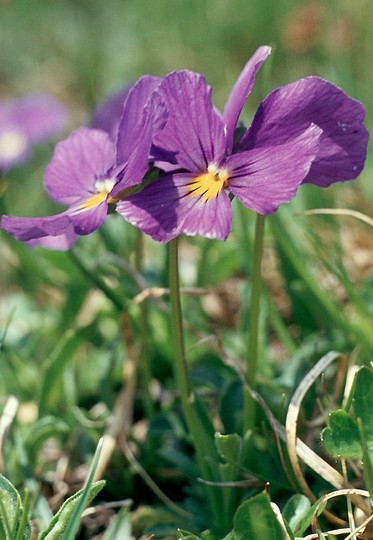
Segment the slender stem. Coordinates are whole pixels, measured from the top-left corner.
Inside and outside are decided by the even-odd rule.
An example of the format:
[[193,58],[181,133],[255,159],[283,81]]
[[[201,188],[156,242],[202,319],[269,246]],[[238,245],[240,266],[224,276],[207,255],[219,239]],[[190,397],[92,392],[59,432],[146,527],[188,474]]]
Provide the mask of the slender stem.
[[[169,243],[169,278],[173,336],[175,349],[175,369],[176,381],[180,394],[182,409],[195,449],[197,461],[201,476],[206,480],[217,481],[217,468],[216,463],[218,459],[217,453],[213,439],[206,429],[200,417],[195,408],[195,397],[189,383],[188,370],[185,353],[179,278],[178,261],[178,239],[176,238]],[[205,483],[204,488],[213,514],[216,527],[222,526],[225,518],[221,511],[221,503],[218,491]]]
[[[153,401],[150,392],[150,388],[152,377],[149,340],[148,306],[147,302],[141,302],[140,307],[140,316],[142,331],[142,344],[140,362],[141,375],[143,380],[144,402],[144,406],[148,420],[152,417],[154,413]],[[144,235],[140,230],[136,230],[136,240],[135,263],[136,270],[141,274],[143,270],[144,248]]]
[[[246,382],[250,387],[255,388],[257,375],[258,351],[258,337],[260,308],[261,286],[262,277],[261,270],[263,254],[265,219],[265,215],[257,214],[256,218],[255,233],[253,252],[253,264],[252,283],[249,318],[248,349],[246,369]],[[244,421],[243,419],[244,434],[255,426],[255,403],[247,391],[244,394]]]
[[169,274],[170,296],[172,315],[172,325],[175,350],[175,367],[177,383],[180,394],[183,411],[189,428],[194,424],[194,414],[192,402],[192,395],[190,389],[187,365],[185,355],[184,339],[182,321],[179,275],[178,268],[178,240],[177,238],[169,243]]

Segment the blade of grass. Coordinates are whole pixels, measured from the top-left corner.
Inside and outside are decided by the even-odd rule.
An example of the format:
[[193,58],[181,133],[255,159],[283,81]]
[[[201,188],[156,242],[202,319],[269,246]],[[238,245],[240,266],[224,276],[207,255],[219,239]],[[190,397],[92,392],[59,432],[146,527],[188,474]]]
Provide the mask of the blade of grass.
[[64,540],[74,540],[80,525],[81,516],[90,498],[90,493],[92,485],[93,485],[94,477],[99,460],[102,449],[103,441],[104,440],[100,439],[96,449],[90,470],[90,472],[80,497],[78,503],[75,508],[71,518],[65,531]]

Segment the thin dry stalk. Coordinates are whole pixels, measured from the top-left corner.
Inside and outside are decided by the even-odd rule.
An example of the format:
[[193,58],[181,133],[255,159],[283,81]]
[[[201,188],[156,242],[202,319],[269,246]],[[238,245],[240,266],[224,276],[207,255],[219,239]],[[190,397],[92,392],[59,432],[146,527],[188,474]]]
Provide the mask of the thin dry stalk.
[[[286,443],[289,457],[293,470],[295,476],[303,492],[309,497],[311,501],[315,501],[316,498],[305,479],[304,475],[299,464],[297,453],[297,429],[299,412],[304,397],[309,389],[330,364],[341,357],[339,353],[332,351],[321,358],[317,363],[304,378],[296,390],[289,405],[285,424],[286,434]],[[325,478],[337,488],[341,488],[345,487],[345,479],[331,467],[332,471],[332,478]]]
[[[367,518],[360,526],[356,528],[354,532],[353,532],[344,539],[346,540],[352,540],[356,534],[364,531],[369,524],[373,522],[373,514]],[[372,537],[370,535],[366,537],[366,540],[367,540]],[[363,538],[364,537],[360,536],[361,540],[363,540]]]
[[[330,530],[326,532],[323,533],[324,536],[336,536],[348,533],[350,532],[349,528],[339,528],[341,529]],[[321,539],[319,533],[313,533],[309,535],[306,535],[308,536],[302,538],[298,537],[295,538],[295,540],[317,540]]]
[[320,214],[329,215],[335,215],[353,217],[373,227],[373,219],[366,215],[358,211],[353,210],[349,209],[324,208],[318,208],[320,209],[308,210],[303,212],[302,214],[307,215],[322,215]]
[[[327,501],[338,496],[345,496],[350,497],[356,499],[356,497],[362,497],[369,498],[370,496],[368,491],[355,488],[347,488],[334,491],[324,495],[318,502],[314,510],[312,522],[312,530],[315,532],[321,528],[318,521],[318,515],[321,509]],[[350,527],[347,532],[351,533],[351,531]],[[356,530],[352,532],[352,534],[355,534]]]
[[[339,353],[332,351],[322,357],[306,376],[298,387],[293,396],[289,405],[288,412],[285,425],[286,429],[286,442],[290,461],[292,465],[295,476],[300,486],[311,501],[315,501],[316,498],[307,483],[299,464],[297,446],[298,445],[296,433],[299,413],[303,399],[309,389],[316,380],[333,361],[343,357]],[[322,477],[338,489],[350,488],[349,484],[341,474],[323,460],[323,470],[317,471]],[[365,514],[369,514],[370,510],[359,497],[353,496],[353,502],[363,510]],[[342,524],[343,521],[329,513],[328,516],[333,522]],[[308,460],[306,464],[310,466],[315,470]]]
[[[332,467],[324,460],[319,456],[302,441],[298,437],[296,440],[296,455],[308,466],[318,474],[324,478],[335,487],[345,487],[345,481],[342,475]],[[275,433],[281,440],[286,441],[286,434],[285,427],[280,424],[261,397],[255,391],[250,390],[252,397],[259,403],[266,415]],[[314,496],[313,494],[313,500],[316,500]]]
[[193,515],[176,504],[164,493],[137,460],[132,451],[127,441],[124,431],[119,438],[120,447],[125,457],[134,469],[162,503],[172,511],[181,516],[187,519],[192,519]]

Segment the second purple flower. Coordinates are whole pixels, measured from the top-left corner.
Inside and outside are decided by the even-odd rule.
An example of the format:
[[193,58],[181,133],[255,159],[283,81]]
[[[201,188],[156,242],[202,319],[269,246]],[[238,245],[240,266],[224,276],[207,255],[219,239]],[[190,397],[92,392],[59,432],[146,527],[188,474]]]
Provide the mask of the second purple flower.
[[159,241],[166,242],[182,233],[226,240],[231,228],[232,216],[230,197],[235,196],[247,207],[261,214],[269,214],[277,210],[278,206],[293,199],[301,182],[313,183],[325,187],[334,182],[356,178],[362,170],[366,155],[368,133],[362,122],[365,115],[364,107],[330,82],[316,77],[305,78],[271,92],[260,105],[248,130],[238,132],[237,125],[243,106],[254,84],[256,74],[270,53],[270,48],[264,46],[259,48],[248,62],[233,88],[221,115],[211,102],[211,90],[202,75],[188,71],[171,72],[162,82],[159,90],[167,106],[169,115],[165,128],[156,134],[153,152],[156,164],[165,171],[159,179],[139,193],[117,203],[117,211],[133,224]]

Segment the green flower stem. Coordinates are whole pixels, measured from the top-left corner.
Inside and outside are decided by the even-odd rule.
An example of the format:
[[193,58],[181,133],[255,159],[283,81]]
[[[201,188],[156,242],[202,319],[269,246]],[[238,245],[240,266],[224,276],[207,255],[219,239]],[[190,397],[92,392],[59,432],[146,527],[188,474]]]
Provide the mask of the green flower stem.
[[194,411],[192,403],[193,397],[190,389],[187,365],[185,355],[185,351],[182,321],[179,275],[178,266],[178,238],[169,243],[169,269],[170,295],[172,315],[172,326],[175,349],[176,363],[175,367],[177,383],[180,393],[183,410],[188,427],[194,424]]
[[[142,332],[142,347],[140,359],[141,362],[140,367],[143,383],[144,401],[144,406],[147,418],[151,419],[154,413],[154,407],[152,398],[150,392],[150,388],[152,376],[149,340],[148,338],[150,334],[149,330],[148,313],[148,305],[146,301],[140,303],[140,317]],[[143,270],[144,248],[144,235],[140,230],[136,230],[136,240],[135,263],[136,270],[141,274]]]
[[[251,298],[250,302],[248,344],[246,371],[246,382],[251,388],[255,388],[257,375],[258,351],[258,337],[260,308],[261,286],[261,269],[263,253],[265,221],[265,216],[258,213],[256,217],[255,234],[253,253],[253,262],[252,279]],[[255,403],[249,393],[245,391],[244,396],[244,403],[243,434],[254,427],[255,423]]]
[[[186,423],[194,445],[198,465],[201,476],[205,479],[211,481],[217,481],[216,474],[209,464],[216,463],[217,453],[214,442],[204,428],[198,415],[195,406],[195,397],[189,383],[188,370],[185,353],[180,292],[178,261],[178,239],[176,238],[169,243],[169,280],[173,336],[175,349],[175,373],[177,386],[179,390],[182,408]],[[215,518],[215,524],[218,528],[224,517],[222,515],[218,491],[210,486],[205,485],[206,494]]]
[[[281,316],[268,291],[263,282],[261,285],[261,297],[264,298],[266,306],[267,306],[269,322],[272,329],[286,348],[289,354],[293,354],[298,348]],[[246,250],[253,250],[253,241],[248,229],[248,221],[249,211],[242,204],[238,204],[238,211],[241,223],[240,234],[241,232],[240,240],[242,245],[246,246]],[[248,257],[244,256],[242,262],[244,269],[248,276],[252,276],[252,261]]]

